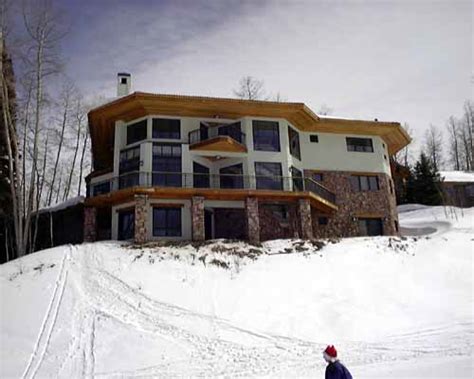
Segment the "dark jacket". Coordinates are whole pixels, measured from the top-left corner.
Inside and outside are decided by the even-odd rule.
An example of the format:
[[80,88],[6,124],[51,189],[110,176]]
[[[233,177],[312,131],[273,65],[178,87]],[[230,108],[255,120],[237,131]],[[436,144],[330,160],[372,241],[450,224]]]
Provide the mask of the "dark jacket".
[[352,376],[345,366],[341,363],[341,362],[337,361],[332,363],[331,364],[330,362],[326,368],[325,377],[325,379],[352,379]]

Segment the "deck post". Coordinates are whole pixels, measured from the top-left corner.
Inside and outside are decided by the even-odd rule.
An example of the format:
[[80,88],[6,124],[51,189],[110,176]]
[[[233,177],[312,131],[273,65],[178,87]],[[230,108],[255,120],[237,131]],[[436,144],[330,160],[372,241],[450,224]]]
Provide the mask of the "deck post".
[[205,241],[205,232],[204,209],[204,197],[194,196],[192,199],[191,215],[192,219],[192,237],[193,241]]
[[147,225],[148,213],[147,208],[148,196],[146,195],[136,194],[134,198],[135,198],[135,217],[134,238],[134,242],[138,244],[143,243],[147,241]]
[[301,227],[301,239],[312,239],[313,237],[312,221],[311,210],[311,205],[309,199],[300,199],[298,203],[298,208],[299,220]]
[[96,241],[97,236],[96,223],[96,217],[97,211],[95,207],[84,207],[83,231],[83,242],[92,242]]
[[249,242],[254,243],[260,243],[260,229],[258,203],[258,199],[254,197],[246,197],[246,204],[247,226],[248,230],[247,230]]

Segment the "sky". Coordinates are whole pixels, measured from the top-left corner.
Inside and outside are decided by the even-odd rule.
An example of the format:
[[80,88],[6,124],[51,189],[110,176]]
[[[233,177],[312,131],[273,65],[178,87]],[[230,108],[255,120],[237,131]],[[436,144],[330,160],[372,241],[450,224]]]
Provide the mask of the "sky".
[[67,61],[67,73],[84,93],[112,97],[116,95],[116,73],[125,71],[132,74],[132,91],[231,97],[242,76],[250,75],[262,80],[269,96],[279,93],[287,101],[303,102],[316,112],[324,105],[332,109],[333,115],[357,118],[396,121],[409,124],[416,142],[421,143],[424,131],[432,124],[444,128],[449,115],[461,116],[464,102],[473,98],[474,75],[473,62],[473,6],[471,1],[257,1],[193,0],[181,1],[63,0],[59,2],[71,17],[70,32],[63,43],[63,53]]

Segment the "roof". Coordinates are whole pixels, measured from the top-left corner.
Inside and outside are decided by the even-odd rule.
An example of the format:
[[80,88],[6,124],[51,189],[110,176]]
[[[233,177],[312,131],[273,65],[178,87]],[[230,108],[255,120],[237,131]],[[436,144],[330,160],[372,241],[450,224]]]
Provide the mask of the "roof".
[[474,172],[460,171],[441,171],[439,172],[441,177],[444,182],[474,182]]
[[377,135],[383,138],[387,144],[390,154],[394,154],[408,144],[412,140],[398,122],[386,122],[358,120],[319,116],[303,103],[266,101],[211,97],[145,93],[141,92],[134,92],[91,110],[88,114],[93,153],[96,169],[112,166],[112,159],[114,128],[115,121],[122,120],[126,122],[151,114],[155,114],[186,117],[219,118],[224,119],[238,119],[246,116],[255,117],[284,118],[301,131],[338,133],[343,134]]

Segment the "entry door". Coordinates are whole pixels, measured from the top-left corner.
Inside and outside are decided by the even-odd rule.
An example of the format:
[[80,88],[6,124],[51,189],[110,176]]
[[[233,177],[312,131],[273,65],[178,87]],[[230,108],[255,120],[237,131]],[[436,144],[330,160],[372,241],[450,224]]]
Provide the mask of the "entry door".
[[379,218],[360,218],[359,221],[360,235],[365,236],[376,236],[383,235],[383,227],[382,220]]
[[119,211],[118,234],[118,239],[123,240],[134,239],[134,220],[135,212],[133,208],[129,210]]
[[205,220],[204,218],[205,224],[205,240],[208,240],[213,239],[213,228],[214,216],[212,211],[207,209],[205,209]]

